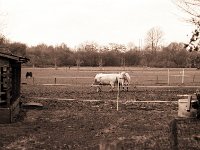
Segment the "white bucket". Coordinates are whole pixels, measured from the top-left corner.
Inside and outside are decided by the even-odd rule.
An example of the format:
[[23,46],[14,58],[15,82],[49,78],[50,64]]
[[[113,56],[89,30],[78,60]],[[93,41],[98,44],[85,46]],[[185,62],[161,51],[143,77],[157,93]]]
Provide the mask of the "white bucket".
[[[179,99],[178,102],[178,117],[192,118],[196,118],[197,116],[197,109],[195,109],[191,107],[190,110],[191,111],[186,111],[188,110],[187,106],[188,102],[188,99]],[[191,103],[196,101],[198,100],[192,100]]]

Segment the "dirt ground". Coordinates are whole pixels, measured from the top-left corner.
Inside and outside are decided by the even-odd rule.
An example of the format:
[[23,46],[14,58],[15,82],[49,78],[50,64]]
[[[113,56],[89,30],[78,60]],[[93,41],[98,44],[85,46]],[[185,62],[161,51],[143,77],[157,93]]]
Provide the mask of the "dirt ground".
[[[9,124],[0,124],[0,145],[1,149],[48,149],[84,150],[82,149],[93,150],[111,150],[154,149],[171,149],[176,148],[188,150],[189,149],[200,149],[200,141],[198,137],[200,136],[200,123],[198,119],[184,119],[177,121],[177,141],[174,141],[173,128],[172,122],[177,116],[178,107],[177,100],[179,99],[178,94],[193,94],[197,88],[133,88],[128,92],[121,92],[119,102],[119,111],[116,110],[116,101],[117,91],[111,92],[104,91],[96,94],[96,90],[90,87],[86,88],[78,87],[56,86],[28,85],[22,85],[22,96],[21,100],[23,104],[27,102],[38,102],[44,105],[43,109],[28,109],[22,108],[19,118],[15,123]],[[164,103],[156,103],[134,102],[137,101],[173,101]]]

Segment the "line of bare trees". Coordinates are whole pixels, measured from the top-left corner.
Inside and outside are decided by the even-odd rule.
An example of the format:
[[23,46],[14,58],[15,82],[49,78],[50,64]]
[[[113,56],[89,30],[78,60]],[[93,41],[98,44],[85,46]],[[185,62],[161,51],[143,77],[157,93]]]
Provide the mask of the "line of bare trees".
[[22,43],[6,43],[6,45],[10,50],[14,54],[28,57],[31,61],[26,65],[34,67],[61,67],[78,66],[76,67],[85,66],[93,66],[97,67],[108,66],[137,66],[160,67],[199,67],[200,61],[200,55],[196,52],[191,53],[185,50],[183,43],[172,43],[167,46],[163,47],[157,47],[156,50],[148,46],[142,49],[139,47],[134,46],[130,47],[124,45],[113,43],[108,44],[110,45],[104,46],[100,46],[97,44],[92,42],[90,43],[85,43],[74,49],[69,48],[66,44],[62,44],[57,46],[50,46],[42,44],[35,46],[29,47]]
[[161,42],[163,34],[159,28],[151,28],[147,34],[146,40],[146,44],[143,49],[143,47],[138,47],[131,43],[127,45],[119,44],[115,43],[111,43],[105,46],[101,46],[94,42],[89,42],[83,43],[78,46],[74,49],[70,48],[65,43],[55,46],[50,46],[45,44],[41,44],[34,46],[29,47],[23,43],[12,43],[7,40],[4,36],[1,36],[2,41],[1,41],[0,45],[9,49],[13,54],[23,56],[30,58],[30,62],[25,65],[35,67],[64,67],[78,66],[76,67],[85,66],[101,67],[104,66],[136,66],[159,67],[200,67],[200,54],[195,51],[191,53],[186,50],[183,43],[172,43],[167,46],[161,46],[160,42]]

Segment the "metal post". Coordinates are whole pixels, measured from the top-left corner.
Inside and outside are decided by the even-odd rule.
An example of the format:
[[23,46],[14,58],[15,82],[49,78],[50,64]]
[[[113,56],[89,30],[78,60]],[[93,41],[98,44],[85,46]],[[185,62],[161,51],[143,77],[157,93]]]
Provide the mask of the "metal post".
[[119,81],[119,77],[118,80],[118,86],[117,99],[117,112],[119,109],[119,98],[120,90]]
[[182,75],[182,85],[184,82],[184,70],[183,68]]

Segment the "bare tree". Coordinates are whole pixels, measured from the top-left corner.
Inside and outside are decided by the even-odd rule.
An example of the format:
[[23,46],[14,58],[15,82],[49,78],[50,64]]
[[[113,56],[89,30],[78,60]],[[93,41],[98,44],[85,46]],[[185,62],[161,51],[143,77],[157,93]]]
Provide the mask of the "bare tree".
[[[76,46],[75,51],[74,55],[75,53],[74,57],[77,68],[78,71],[80,69],[80,65],[84,62],[83,61],[81,58],[81,48],[79,47],[77,47]],[[81,46],[82,46],[82,45],[81,44]]]
[[4,25],[2,20],[1,17],[2,14],[0,12],[0,45],[2,45],[6,43],[7,43],[7,39],[6,38],[3,34],[3,31]]
[[200,0],[173,0],[176,5],[182,10],[191,16],[192,19],[189,20],[192,21],[192,22],[197,19],[197,20],[200,19]]
[[174,0],[175,4],[185,12],[189,15],[189,19],[186,19],[186,21],[188,21],[196,26],[196,28],[194,32],[192,34],[192,38],[191,36],[190,40],[188,44],[185,44],[186,50],[191,51],[199,51],[200,47],[200,0]]
[[103,55],[104,51],[108,50],[107,49],[106,46],[98,46],[97,51],[98,49],[98,57],[99,55],[98,61],[98,65],[100,69],[101,71],[103,66],[104,65],[103,62]]
[[10,42],[5,36],[3,32],[6,27],[6,19],[5,21],[6,16],[8,15],[0,10],[0,44],[1,46],[6,44]]
[[4,35],[2,34],[0,34],[0,45],[4,45],[2,44],[6,43],[6,39]]
[[146,39],[146,43],[147,47],[150,47],[152,51],[157,51],[159,46],[161,43],[161,42],[163,39],[164,34],[162,30],[158,27],[154,27],[150,29],[147,33]]
[[[127,46],[127,50],[133,50],[137,47],[136,46],[133,42],[129,42],[128,44],[127,42],[126,48]],[[139,46],[140,48],[140,44],[139,42]]]

